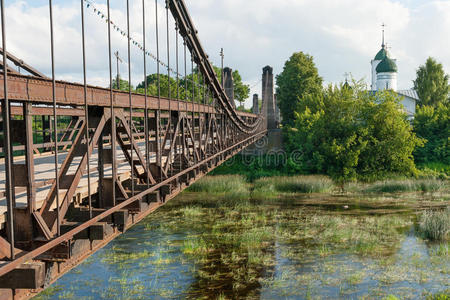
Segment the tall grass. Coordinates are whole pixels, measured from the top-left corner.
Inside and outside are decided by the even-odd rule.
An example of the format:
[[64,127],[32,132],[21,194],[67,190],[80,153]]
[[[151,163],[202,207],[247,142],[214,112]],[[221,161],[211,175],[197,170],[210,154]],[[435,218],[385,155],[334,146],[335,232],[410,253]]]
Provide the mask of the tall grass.
[[207,176],[201,179],[189,188],[189,191],[194,192],[204,193],[213,196],[218,196],[216,195],[224,196],[228,199],[240,199],[247,198],[250,193],[248,185],[243,177],[238,175],[225,175],[221,176]]
[[440,191],[445,189],[447,185],[445,181],[440,180],[436,179],[431,179],[413,180],[408,179],[404,180],[388,180],[376,182],[365,187],[362,191],[369,193],[384,193],[407,192],[414,192],[418,191],[427,192],[435,192]]
[[291,177],[277,177],[263,178],[259,179],[254,182],[254,190],[253,192],[254,196],[271,196],[275,195],[279,193],[321,193],[330,191],[333,187],[333,181],[327,177],[323,176],[293,176]]
[[430,210],[423,213],[421,217],[419,227],[421,231],[425,238],[435,241],[440,241],[447,240],[449,235],[450,229],[450,207],[445,210],[441,211],[434,211]]

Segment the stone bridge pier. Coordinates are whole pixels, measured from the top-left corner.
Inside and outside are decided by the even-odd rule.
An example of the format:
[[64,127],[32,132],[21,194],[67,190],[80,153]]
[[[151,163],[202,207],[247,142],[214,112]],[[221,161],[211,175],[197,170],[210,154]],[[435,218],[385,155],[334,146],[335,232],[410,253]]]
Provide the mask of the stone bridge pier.
[[[273,153],[278,155],[283,151],[282,144],[282,133],[280,127],[280,120],[281,122],[280,112],[277,101],[277,97],[274,91],[274,81],[273,68],[269,66],[263,67],[262,82],[262,112],[266,117],[268,131],[267,136],[257,143],[249,147],[241,153],[245,155],[263,155],[267,154],[270,155]],[[253,97],[253,102],[252,113],[260,113],[259,98],[256,93]]]

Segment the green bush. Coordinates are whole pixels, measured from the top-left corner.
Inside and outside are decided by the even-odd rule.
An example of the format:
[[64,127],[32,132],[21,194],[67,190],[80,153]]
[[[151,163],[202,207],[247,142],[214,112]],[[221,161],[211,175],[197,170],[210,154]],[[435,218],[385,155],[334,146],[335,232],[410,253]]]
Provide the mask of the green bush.
[[417,174],[412,154],[415,148],[423,143],[413,132],[405,113],[399,108],[401,99],[398,95],[388,91],[373,95],[364,90],[361,84],[356,83],[350,88],[331,86],[324,90],[322,95],[317,96],[305,95],[295,111],[295,122],[293,126],[285,128],[285,145],[288,151],[299,153],[298,167],[303,173],[326,174],[339,182],[354,180],[358,178],[382,178],[390,174],[398,174],[409,176]]
[[450,165],[448,164],[443,163],[439,162],[427,162],[429,163],[425,163],[419,164],[419,176],[422,178],[437,178],[449,180],[450,178]]
[[420,137],[426,140],[426,142],[423,148],[417,148],[414,152],[415,161],[420,164],[438,162],[438,164],[445,164],[447,167],[447,173],[450,163],[450,107],[441,103],[436,106],[438,107],[426,106],[418,108],[413,122],[414,130],[418,137]]
[[269,155],[253,156],[237,155],[214,170],[211,174],[214,175],[225,175],[238,174],[245,177],[247,181],[252,182],[257,179],[265,177],[281,176],[282,175],[294,174],[293,170],[283,161],[274,156]]

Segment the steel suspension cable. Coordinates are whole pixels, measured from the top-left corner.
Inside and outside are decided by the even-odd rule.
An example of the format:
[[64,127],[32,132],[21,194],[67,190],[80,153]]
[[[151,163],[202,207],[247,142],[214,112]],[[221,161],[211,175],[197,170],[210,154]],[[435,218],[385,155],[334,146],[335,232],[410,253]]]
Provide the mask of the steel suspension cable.
[[[4,98],[2,102],[3,132],[4,145],[6,181],[5,184],[7,205],[8,231],[10,246],[10,260],[15,260],[15,251],[14,244],[15,246],[14,225],[14,189],[12,179],[12,169],[13,159],[10,136],[10,108],[8,90],[8,70],[4,66],[3,71]],[[1,0],[1,17],[2,37],[3,59],[3,66],[7,65],[6,29],[4,0]]]
[[[167,78],[168,84],[168,98],[171,99],[171,91],[170,62],[170,46],[169,25],[169,6],[168,0],[165,1],[166,5],[166,28],[167,50],[167,74],[168,80]],[[171,101],[169,101],[169,117],[168,126],[167,130],[170,137],[170,130],[173,125],[172,122],[171,105]],[[166,159],[166,165],[170,166],[170,170],[171,168],[172,153],[169,150],[169,153]],[[165,144],[164,146],[163,150],[164,148],[165,150]]]
[[[161,127],[161,95],[160,72],[160,67],[158,63],[157,64],[157,84],[158,102],[157,125],[157,141],[158,153],[157,155],[159,164],[160,180],[161,181],[163,180],[162,167],[162,151],[163,147],[161,144],[161,131],[160,133]],[[159,28],[158,23],[159,25],[158,18],[158,0],[155,0],[155,4],[156,26],[156,39],[157,57],[157,61],[159,61]]]
[[145,154],[147,174],[146,175],[146,180],[147,188],[151,187],[150,186],[150,179],[148,175],[150,173],[149,140],[149,135],[148,112],[148,90],[147,75],[146,44],[146,29],[145,6],[145,0],[142,0],[143,30],[143,46],[144,52],[143,50],[144,73],[144,78],[145,98],[144,119],[145,135],[144,133],[145,139]]
[[[110,10],[110,0],[107,0],[108,32],[108,48],[109,64],[110,86],[110,98],[111,120],[111,138],[110,138],[112,157],[112,196],[113,206],[117,205],[116,204],[116,189],[117,171],[116,166],[117,168],[116,161],[116,123],[114,107],[113,94],[113,88],[112,65],[112,56],[111,33]],[[121,85],[118,83],[118,87]]]
[[[187,110],[188,112],[188,96],[187,91],[188,93],[187,74],[187,48],[185,38],[183,38],[184,50],[184,76],[184,83],[185,89],[184,87],[185,93],[185,104],[186,110],[185,108],[186,113],[186,117],[188,115]],[[185,129],[183,124],[183,151],[185,154],[186,156],[186,140],[184,137]],[[187,125],[187,121],[185,119],[185,125]],[[191,154],[187,153],[188,156]]]
[[84,98],[85,120],[85,134],[86,144],[87,166],[88,193],[89,216],[92,218],[92,200],[91,193],[90,162],[90,156],[89,133],[89,126],[88,117],[89,119],[87,96],[87,87],[86,64],[86,57],[85,34],[85,25],[84,4],[83,6],[84,0],[80,0],[81,6],[81,15],[82,37],[82,50],[83,72],[83,80],[84,88],[83,86]]
[[[176,78],[178,107],[178,117],[180,124],[180,129],[181,127],[183,131],[184,130],[182,127],[182,120],[180,120],[181,116],[180,109],[180,103],[179,78],[179,41],[178,24],[179,23],[175,22],[176,42]],[[179,145],[177,145],[177,151],[176,151],[179,156],[179,170],[181,173],[182,167],[182,156],[180,152],[181,152],[183,148],[179,149]]]
[[56,206],[57,214],[56,218],[57,226],[57,236],[60,236],[60,227],[61,223],[60,216],[60,209],[59,188],[60,184],[59,179],[59,175],[58,152],[58,132],[57,123],[56,96],[56,81],[55,76],[54,43],[53,13],[52,0],[49,0],[50,29],[51,58],[52,85],[53,114],[53,118],[54,136],[55,139],[54,144],[55,149],[54,150],[55,178],[56,194]]
[[192,86],[192,106],[191,104],[192,111],[191,130],[191,138],[193,145],[193,152],[194,160],[195,164],[197,162],[197,158],[195,154],[195,148],[196,150],[195,141],[195,115],[194,111],[195,105],[195,89],[194,70],[194,59],[192,51],[191,54],[191,66]]
[[[128,41],[127,45],[128,67],[128,83],[129,105],[129,119],[130,117],[129,126],[130,133],[129,140],[130,144],[131,170],[131,193],[134,197],[134,181],[135,177],[134,166],[134,150],[133,123],[133,118],[132,114],[133,112],[132,103],[131,80],[131,57],[130,34],[130,19],[129,4],[129,0],[126,1],[127,9],[127,31]],[[119,85],[120,87],[120,82]]]

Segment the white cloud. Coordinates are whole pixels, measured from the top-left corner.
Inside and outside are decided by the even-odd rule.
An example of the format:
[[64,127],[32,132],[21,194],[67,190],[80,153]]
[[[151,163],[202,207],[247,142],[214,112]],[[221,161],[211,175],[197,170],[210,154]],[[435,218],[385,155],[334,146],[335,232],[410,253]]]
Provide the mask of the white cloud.
[[[229,0],[225,1],[209,0],[186,1],[204,47],[215,65],[220,65],[219,50],[224,47],[226,65],[239,70],[244,80],[253,85],[260,80],[262,69],[265,65],[273,65],[275,74],[281,72],[285,62],[294,51],[303,51],[313,55],[321,75],[327,83],[342,81],[344,72],[351,72],[354,77],[370,79],[370,61],[379,49],[381,42],[380,26],[383,21],[388,25],[386,37],[394,57],[399,61],[399,88],[410,88],[417,68],[429,56],[436,57],[450,74],[450,1],[394,0],[245,0]],[[31,5],[29,1],[11,0],[7,2],[8,49],[37,68],[48,74],[50,70],[48,8],[44,3]],[[55,36],[56,64],[58,78],[80,81],[81,77],[80,1],[69,1],[55,0]],[[90,84],[107,85],[109,81],[106,23],[89,10],[86,11],[88,77]],[[138,40],[142,39],[141,26],[141,1],[131,1],[131,27],[132,35]],[[147,1],[148,44],[152,52],[156,53],[154,31],[154,1]],[[142,77],[142,53],[132,46],[132,83],[137,84]],[[113,1],[112,20],[126,30],[125,3]],[[159,12],[161,59],[166,60],[165,18],[162,0]],[[126,39],[113,32],[113,50],[118,49],[126,62]],[[174,40],[171,36],[171,58],[174,62]],[[121,67],[122,77],[128,77],[125,63]],[[149,72],[155,72],[155,63],[149,60]],[[97,0],[98,7],[105,11],[104,1]],[[261,93],[259,84],[251,91]]]

